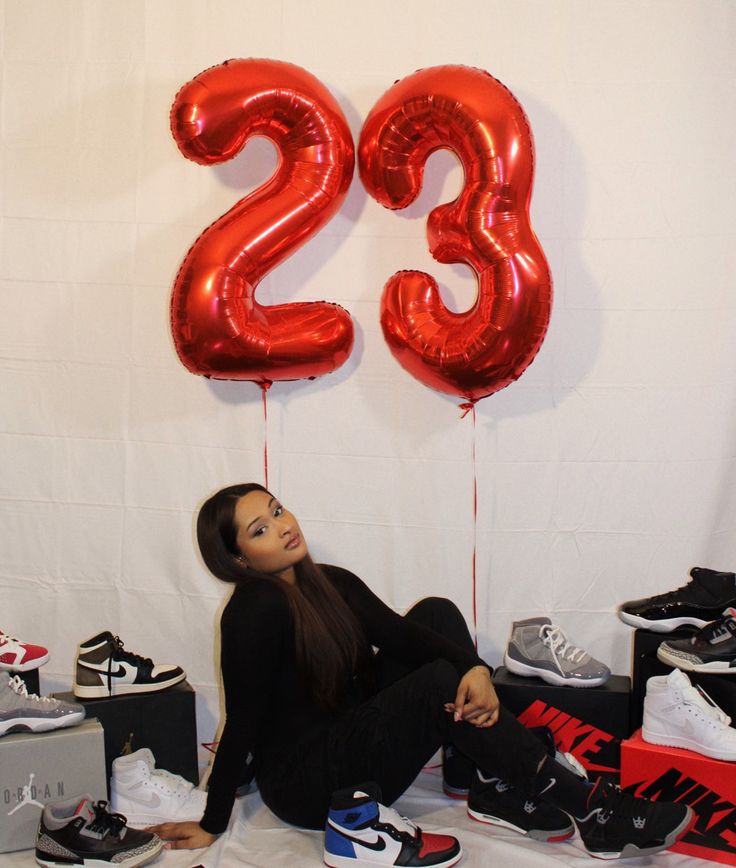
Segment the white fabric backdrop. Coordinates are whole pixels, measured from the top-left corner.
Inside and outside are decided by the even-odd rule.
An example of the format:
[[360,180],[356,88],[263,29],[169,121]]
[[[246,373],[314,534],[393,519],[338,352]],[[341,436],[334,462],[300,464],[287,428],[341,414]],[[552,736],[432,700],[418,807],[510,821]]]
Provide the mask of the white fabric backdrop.
[[[339,0],[211,0],[2,0],[2,175],[0,366],[0,628],[48,645],[53,657],[41,674],[44,691],[69,687],[76,643],[108,627],[132,650],[184,666],[198,694],[199,737],[211,740],[219,718],[213,629],[226,589],[208,575],[192,548],[197,504],[223,483],[263,478],[263,417],[260,390],[251,383],[209,381],[190,375],[176,359],[168,329],[169,289],[181,259],[200,231],[272,171],[276,152],[265,140],[254,140],[233,163],[209,170],[181,158],[168,129],[168,110],[176,90],[199,71],[230,57],[268,56],[302,64],[333,90],[357,136],[369,108],[393,81],[422,66],[459,62],[488,69],[514,92],[529,115],[536,141],[537,175],[531,215],[555,277],[555,299],[550,330],[539,356],[518,383],[477,405],[479,646],[491,664],[498,664],[512,619],[546,613],[618,673],[629,672],[630,632],[613,614],[618,601],[676,587],[694,564],[732,570],[736,564],[733,431],[736,424],[734,267],[736,6],[728,0],[584,0],[343,3]],[[430,208],[457,195],[463,177],[452,154],[433,156],[422,196],[406,213],[389,213],[368,198],[357,177],[339,215],[258,289],[261,302],[328,298],[350,310],[358,333],[355,352],[340,372],[313,382],[276,384],[269,393],[270,485],[300,517],[316,559],[344,564],[359,574],[398,611],[427,593],[448,595],[471,617],[472,422],[459,419],[458,402],[423,387],[395,363],[377,323],[381,286],[398,268],[423,268],[437,276],[449,305],[462,309],[476,292],[469,270],[435,264],[426,249],[425,220]]]

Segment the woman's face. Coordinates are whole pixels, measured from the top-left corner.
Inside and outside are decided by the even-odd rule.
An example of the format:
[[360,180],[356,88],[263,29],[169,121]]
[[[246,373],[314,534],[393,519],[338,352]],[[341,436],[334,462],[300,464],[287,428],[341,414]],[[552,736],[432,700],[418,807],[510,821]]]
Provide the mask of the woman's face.
[[295,516],[283,508],[277,499],[267,492],[253,491],[239,498],[235,506],[236,539],[238,546],[249,567],[260,572],[277,575],[292,583],[295,579],[294,566],[307,555],[307,547]]

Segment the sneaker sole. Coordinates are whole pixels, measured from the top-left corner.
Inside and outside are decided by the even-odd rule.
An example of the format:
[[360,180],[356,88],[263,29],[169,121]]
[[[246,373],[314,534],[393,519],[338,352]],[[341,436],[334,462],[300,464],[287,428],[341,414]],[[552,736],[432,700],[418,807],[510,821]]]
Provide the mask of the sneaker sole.
[[627,844],[619,852],[597,852],[585,849],[591,857],[603,860],[612,860],[622,858],[631,858],[654,853],[667,849],[677,842],[682,836],[686,834],[698,818],[692,809],[688,807],[684,820],[667,836],[662,844],[649,847],[640,848],[632,844]]
[[504,666],[511,672],[517,675],[528,677],[537,677],[554,686],[566,686],[584,688],[601,686],[609,679],[610,675],[601,676],[596,678],[586,679],[567,678],[559,675],[549,670],[539,669],[527,664],[522,663],[511,658],[504,654]]
[[73,726],[83,722],[86,712],[77,712],[62,718],[53,719],[45,718],[20,718],[10,719],[4,722],[0,721],[0,736],[16,733],[40,733]]
[[147,852],[134,854],[127,858],[114,862],[107,860],[92,858],[85,858],[80,855],[77,861],[71,862],[67,859],[57,859],[51,854],[40,854],[36,849],[35,861],[46,868],[110,868],[114,866],[118,868],[136,868],[147,864],[155,859],[163,850],[164,842],[159,840],[158,845],[153,847]]
[[724,675],[736,675],[736,667],[727,661],[696,662],[686,656],[682,656],[669,649],[660,646],[657,651],[657,658],[668,665],[684,670],[689,671],[707,673],[714,673]]
[[467,812],[470,817],[479,822],[511,830],[531,839],[548,842],[564,841],[573,836],[575,832],[575,827],[571,823],[569,827],[558,830],[546,830],[534,829],[528,830],[513,824],[508,821],[492,815],[476,811],[468,807]]
[[[362,857],[346,857],[324,852],[323,858],[324,864],[333,868],[354,868],[357,866],[380,866],[384,868],[391,863],[384,861],[375,861]],[[448,860],[435,863],[427,863],[428,868],[447,868],[458,863],[464,854],[461,848],[458,853]]]
[[446,796],[452,799],[460,801],[467,801],[469,790],[468,788],[454,788],[443,782],[443,791]]
[[685,737],[682,737],[669,734],[657,733],[643,727],[642,730],[642,736],[643,740],[649,743],[689,750],[711,758],[726,761],[732,761],[736,760],[736,750],[730,752],[709,748]]
[[108,692],[107,686],[81,686],[75,683],[73,689],[75,697],[82,699],[94,699],[142,693],[147,693],[161,691],[185,680],[187,674],[183,673],[182,675],[175,677],[164,682],[136,684],[127,683],[123,684],[112,683],[112,692]]
[[38,668],[48,662],[50,655],[47,653],[46,655],[26,662],[21,664],[11,664],[0,662],[0,670],[12,672],[27,672]]
[[631,626],[647,630],[658,633],[669,633],[681,627],[688,626],[700,628],[711,622],[705,620],[693,617],[685,617],[657,620],[649,620],[642,617],[633,615],[619,610],[618,614],[621,620]]

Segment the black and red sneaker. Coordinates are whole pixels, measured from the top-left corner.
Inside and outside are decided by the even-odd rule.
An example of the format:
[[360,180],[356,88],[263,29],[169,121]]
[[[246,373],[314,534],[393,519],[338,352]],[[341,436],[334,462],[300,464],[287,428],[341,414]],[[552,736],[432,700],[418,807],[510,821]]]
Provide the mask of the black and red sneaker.
[[695,567],[690,571],[691,581],[678,589],[651,597],[626,602],[620,605],[618,610],[620,618],[629,625],[657,632],[667,633],[684,626],[702,627],[720,617],[725,608],[736,606],[736,575],[732,572],[720,572],[705,568]]
[[485,778],[478,769],[470,788],[467,810],[469,816],[477,821],[512,830],[532,839],[551,842],[566,840],[574,834],[575,828],[568,815],[563,811],[533,796],[525,795],[498,777]]
[[452,836],[425,832],[394,810],[380,803],[380,790],[375,783],[367,783],[345,790],[338,791],[333,794],[325,830],[324,847],[324,863],[332,868],[352,868],[356,866],[410,866],[414,868],[448,868],[460,860],[462,853],[458,840]]
[[163,841],[155,834],[128,828],[124,815],[109,812],[106,801],[93,802],[90,796],[78,796],[70,799],[45,804],[40,820],[36,843],[35,857],[38,864],[50,868],[85,868],[98,868],[105,865],[117,868],[133,868],[144,865],[156,858],[163,848]]
[[584,847],[591,856],[602,859],[628,858],[657,852],[669,848],[687,832],[697,817],[691,808],[680,803],[658,802],[636,797],[599,778],[589,795],[587,803],[588,812],[582,817],[573,818],[580,834]]

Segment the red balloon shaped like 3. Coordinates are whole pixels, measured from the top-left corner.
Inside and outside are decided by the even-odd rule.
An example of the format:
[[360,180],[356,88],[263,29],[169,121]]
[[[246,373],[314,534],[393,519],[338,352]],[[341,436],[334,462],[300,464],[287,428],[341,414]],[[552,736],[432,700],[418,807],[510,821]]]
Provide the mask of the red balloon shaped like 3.
[[428,387],[476,401],[507,386],[524,372],[539,350],[549,323],[552,292],[550,270],[528,218],[534,161],[531,129],[522,107],[506,87],[484,71],[462,66],[440,66],[421,70],[397,82],[377,102],[363,125],[359,147],[360,174],[367,191],[385,207],[399,209],[408,206],[420,193],[425,162],[431,153],[444,147],[457,153],[464,170],[464,188],[454,201],[434,208],[428,218],[427,232],[431,254],[442,263],[467,263],[478,277],[477,299],[468,311],[456,314],[443,305],[435,279],[420,271],[404,271],[393,274],[384,287],[380,318],[387,343],[400,364]]
[[171,131],[183,155],[205,166],[226,161],[236,155],[252,135],[266,136],[274,142],[280,159],[272,178],[240,201],[202,233],[186,255],[175,280],[171,308],[171,325],[175,346],[182,363],[193,373],[224,379],[251,380],[266,385],[275,380],[291,380],[322,375],[338,368],[350,355],[354,337],[352,320],[344,308],[324,302],[301,302],[262,307],[254,298],[258,282],[331,219],[347,193],[354,167],[354,151],[348,124],[335,99],[315,77],[296,65],[271,60],[241,58],[207,69],[181,88],[171,109]]

